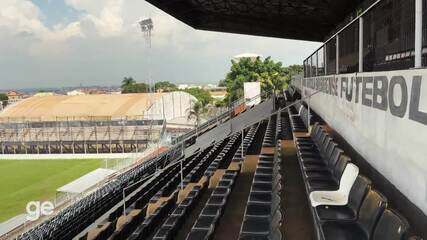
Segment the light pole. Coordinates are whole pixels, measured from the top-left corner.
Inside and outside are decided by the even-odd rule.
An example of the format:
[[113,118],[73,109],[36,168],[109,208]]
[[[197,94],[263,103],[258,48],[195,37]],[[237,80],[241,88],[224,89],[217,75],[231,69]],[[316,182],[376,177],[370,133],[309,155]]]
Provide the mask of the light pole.
[[[140,26],[141,30],[148,46],[148,51],[150,52],[146,55],[148,55],[148,61],[149,69],[148,76],[149,92],[154,92],[155,92],[154,84],[152,84],[151,74],[151,49],[152,46],[151,41],[152,32],[154,28],[154,26],[153,22],[151,18],[146,18],[148,19],[143,19],[137,22]],[[153,87],[150,85],[154,85],[153,86],[154,91],[152,91],[151,87]]]

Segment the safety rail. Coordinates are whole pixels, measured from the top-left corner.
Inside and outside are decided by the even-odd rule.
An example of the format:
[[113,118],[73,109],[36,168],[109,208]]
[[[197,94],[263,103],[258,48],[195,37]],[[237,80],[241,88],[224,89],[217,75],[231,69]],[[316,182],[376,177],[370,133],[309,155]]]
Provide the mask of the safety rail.
[[228,117],[231,117],[232,112],[236,109],[235,108],[243,104],[249,103],[258,98],[263,99],[261,98],[266,97],[266,94],[260,94],[258,95],[253,97],[249,99],[240,98],[234,101],[227,106],[224,111],[221,111],[213,117],[199,126],[182,135],[177,137],[176,139],[172,141],[172,145],[174,145],[185,140],[191,139],[194,135],[197,135],[202,132],[216,124],[217,124]]

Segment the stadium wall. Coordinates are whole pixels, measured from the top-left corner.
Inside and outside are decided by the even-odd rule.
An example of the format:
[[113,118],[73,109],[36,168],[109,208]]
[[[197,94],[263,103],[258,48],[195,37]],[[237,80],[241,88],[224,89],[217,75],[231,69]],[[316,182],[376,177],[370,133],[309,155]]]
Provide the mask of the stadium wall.
[[427,151],[425,147],[427,132],[427,87],[425,82],[427,77],[427,68],[418,70],[410,70],[333,75],[327,76],[306,78],[294,81],[293,85],[299,89],[303,97],[321,91],[309,100],[310,106],[348,142],[372,166],[377,170],[392,184],[398,189],[412,202],[427,215]]

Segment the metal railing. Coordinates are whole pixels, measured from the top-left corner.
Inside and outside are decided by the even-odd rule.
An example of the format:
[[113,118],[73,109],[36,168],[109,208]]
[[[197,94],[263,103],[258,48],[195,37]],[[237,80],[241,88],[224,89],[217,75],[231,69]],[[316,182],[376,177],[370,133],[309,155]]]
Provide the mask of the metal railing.
[[229,104],[225,109],[226,110],[221,111],[207,121],[188,132],[178,137],[174,140],[172,141],[172,145],[174,145],[180,142],[182,142],[191,138],[196,135],[198,135],[211,127],[214,125],[216,125],[228,117],[232,118],[231,117],[231,113],[235,110],[235,108],[241,105],[242,104],[250,103],[254,101],[254,100],[258,98],[263,99],[261,98],[266,97],[266,94],[260,94],[258,95],[253,97],[249,99],[241,98],[238,99]]

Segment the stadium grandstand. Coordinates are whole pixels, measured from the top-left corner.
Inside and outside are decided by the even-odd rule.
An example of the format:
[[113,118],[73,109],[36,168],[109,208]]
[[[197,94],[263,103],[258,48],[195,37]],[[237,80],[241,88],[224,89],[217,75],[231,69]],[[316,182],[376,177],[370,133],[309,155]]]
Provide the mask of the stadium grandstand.
[[199,0],[148,0],[154,5],[191,26],[199,29],[326,42],[323,46],[304,61],[304,76],[293,79],[291,86],[278,96],[271,96],[253,107],[236,106],[240,109],[220,124],[208,122],[203,131],[194,130],[185,135],[166,152],[134,166],[75,203],[25,230],[17,229],[7,237],[21,239],[176,239],[180,240],[221,239],[376,240],[419,240],[427,237],[427,164],[426,160],[427,88],[421,86],[427,73],[424,60],[427,35],[426,0],[332,0],[328,1],[312,0],[247,1]]
[[148,143],[158,141],[164,132],[175,137],[193,128],[195,124],[188,124],[188,117],[192,106],[197,99],[185,92],[172,92],[170,93],[123,94],[111,94],[66,96],[60,95],[52,96],[32,97],[21,101],[7,108],[0,113],[0,136],[1,154],[43,154],[54,153],[58,154],[65,153],[120,153],[139,152],[145,149]]

